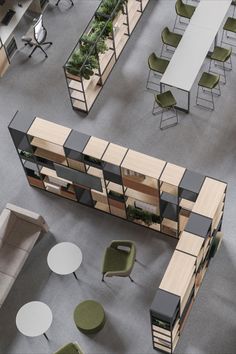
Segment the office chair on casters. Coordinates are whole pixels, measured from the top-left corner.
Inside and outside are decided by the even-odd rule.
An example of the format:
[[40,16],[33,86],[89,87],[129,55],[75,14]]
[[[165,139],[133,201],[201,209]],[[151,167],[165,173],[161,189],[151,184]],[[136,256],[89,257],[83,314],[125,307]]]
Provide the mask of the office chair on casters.
[[25,45],[34,46],[33,50],[32,51],[29,56],[30,59],[31,57],[37,48],[41,49],[41,51],[45,54],[45,58],[49,57],[48,56],[42,46],[46,45],[50,46],[54,43],[50,42],[47,42],[45,41],[47,36],[47,31],[43,24],[43,19],[41,14],[40,16],[36,23],[33,27],[33,31],[32,36],[27,36],[27,35],[22,37],[22,41],[26,42],[25,43]]
[[[58,6],[61,1],[62,0],[58,0],[55,6]],[[68,0],[71,2],[71,6],[74,6],[73,0]]]

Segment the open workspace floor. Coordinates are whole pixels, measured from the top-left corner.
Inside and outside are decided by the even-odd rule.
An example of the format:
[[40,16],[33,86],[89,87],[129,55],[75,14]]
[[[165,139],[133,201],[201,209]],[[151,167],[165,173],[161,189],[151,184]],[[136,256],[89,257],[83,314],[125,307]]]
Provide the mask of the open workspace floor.
[[[44,14],[44,21],[48,31],[48,37],[53,43],[46,60],[40,52],[28,59],[29,49],[25,48],[15,55],[13,63],[6,74],[0,81],[0,156],[1,166],[0,211],[8,201],[42,214],[48,222],[50,231],[33,250],[0,311],[0,354],[46,354],[51,353],[67,342],[77,340],[87,354],[148,354],[155,353],[152,347],[149,308],[176,245],[176,240],[122,220],[87,208],[75,203],[29,187],[8,132],[7,127],[16,110],[24,111],[94,136],[119,144],[227,182],[228,190],[223,224],[224,240],[217,257],[213,260],[188,319],[186,326],[176,349],[176,353],[187,354],[234,354],[236,345],[235,329],[236,325],[235,307],[236,282],[235,278],[236,266],[235,210],[236,192],[236,141],[235,98],[236,76],[236,58],[233,54],[233,71],[227,73],[228,83],[222,86],[222,96],[216,99],[214,113],[195,107],[196,85],[192,93],[191,114],[179,113],[180,121],[178,125],[165,131],[159,130],[159,118],[152,115],[153,94],[145,89],[148,71],[147,59],[152,50],[159,54],[161,49],[160,33],[166,25],[173,29],[175,17],[175,0],[151,0],[147,8],[91,111],[87,116],[72,110],[62,67],[75,44],[99,3],[97,0],[75,0],[75,7],[69,8],[66,1],[57,8],[51,3]],[[112,239],[130,239],[136,243],[138,260],[132,273],[135,283],[131,283],[128,278],[108,278],[105,284],[101,282],[101,262],[105,249]],[[42,337],[26,338],[16,330],[15,317],[18,310],[24,303],[33,300],[41,300],[49,305],[53,314],[53,323],[48,332],[49,343]],[[51,247],[61,241],[75,242],[82,250],[83,260],[78,272],[78,281],[72,276],[58,276],[50,271],[47,265],[47,255]],[[88,337],[78,331],[73,320],[73,312],[78,303],[86,299],[98,300],[104,307],[107,317],[104,329],[95,335]]]

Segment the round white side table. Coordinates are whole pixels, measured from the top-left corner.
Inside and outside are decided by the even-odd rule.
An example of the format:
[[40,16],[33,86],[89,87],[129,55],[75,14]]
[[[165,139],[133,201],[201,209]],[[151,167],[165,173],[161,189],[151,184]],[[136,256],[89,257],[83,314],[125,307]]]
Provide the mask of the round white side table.
[[56,245],[50,250],[48,254],[47,261],[49,268],[55,273],[61,275],[74,274],[75,278],[78,279],[75,272],[80,266],[82,262],[82,253],[79,247],[73,243],[67,242],[61,242]]
[[47,340],[49,340],[45,332],[48,330],[51,325],[53,317],[52,312],[48,305],[42,302],[36,301],[31,302],[27,303],[20,308],[16,316],[16,325],[19,331],[24,335],[30,337],[34,337],[44,335]]

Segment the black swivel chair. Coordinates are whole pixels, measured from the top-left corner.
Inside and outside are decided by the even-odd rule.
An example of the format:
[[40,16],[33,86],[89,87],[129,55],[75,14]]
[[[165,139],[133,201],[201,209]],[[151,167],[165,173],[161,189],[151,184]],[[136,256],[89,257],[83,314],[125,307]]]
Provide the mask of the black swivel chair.
[[47,53],[45,51],[42,46],[46,45],[51,46],[52,44],[52,42],[47,42],[45,41],[47,36],[47,31],[43,24],[43,19],[41,14],[40,16],[36,23],[33,27],[33,31],[32,36],[27,36],[27,35],[22,37],[22,41],[26,42],[25,43],[25,45],[33,46],[34,47],[32,51],[29,56],[29,59],[38,47],[41,51],[45,54],[46,59],[48,57]]
[[[58,0],[56,4],[57,7],[61,1],[62,0]],[[73,6],[74,5],[73,0],[68,0],[71,2],[71,6]]]

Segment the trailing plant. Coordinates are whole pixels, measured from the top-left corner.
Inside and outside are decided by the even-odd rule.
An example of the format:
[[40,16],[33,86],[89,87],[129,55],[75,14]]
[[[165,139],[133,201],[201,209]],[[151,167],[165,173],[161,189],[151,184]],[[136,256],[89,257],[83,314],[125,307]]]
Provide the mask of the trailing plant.
[[158,215],[157,215],[141,209],[133,207],[134,206],[129,205],[127,209],[127,215],[130,220],[141,220],[148,226],[149,226],[153,223],[155,223],[159,222],[159,218]]

